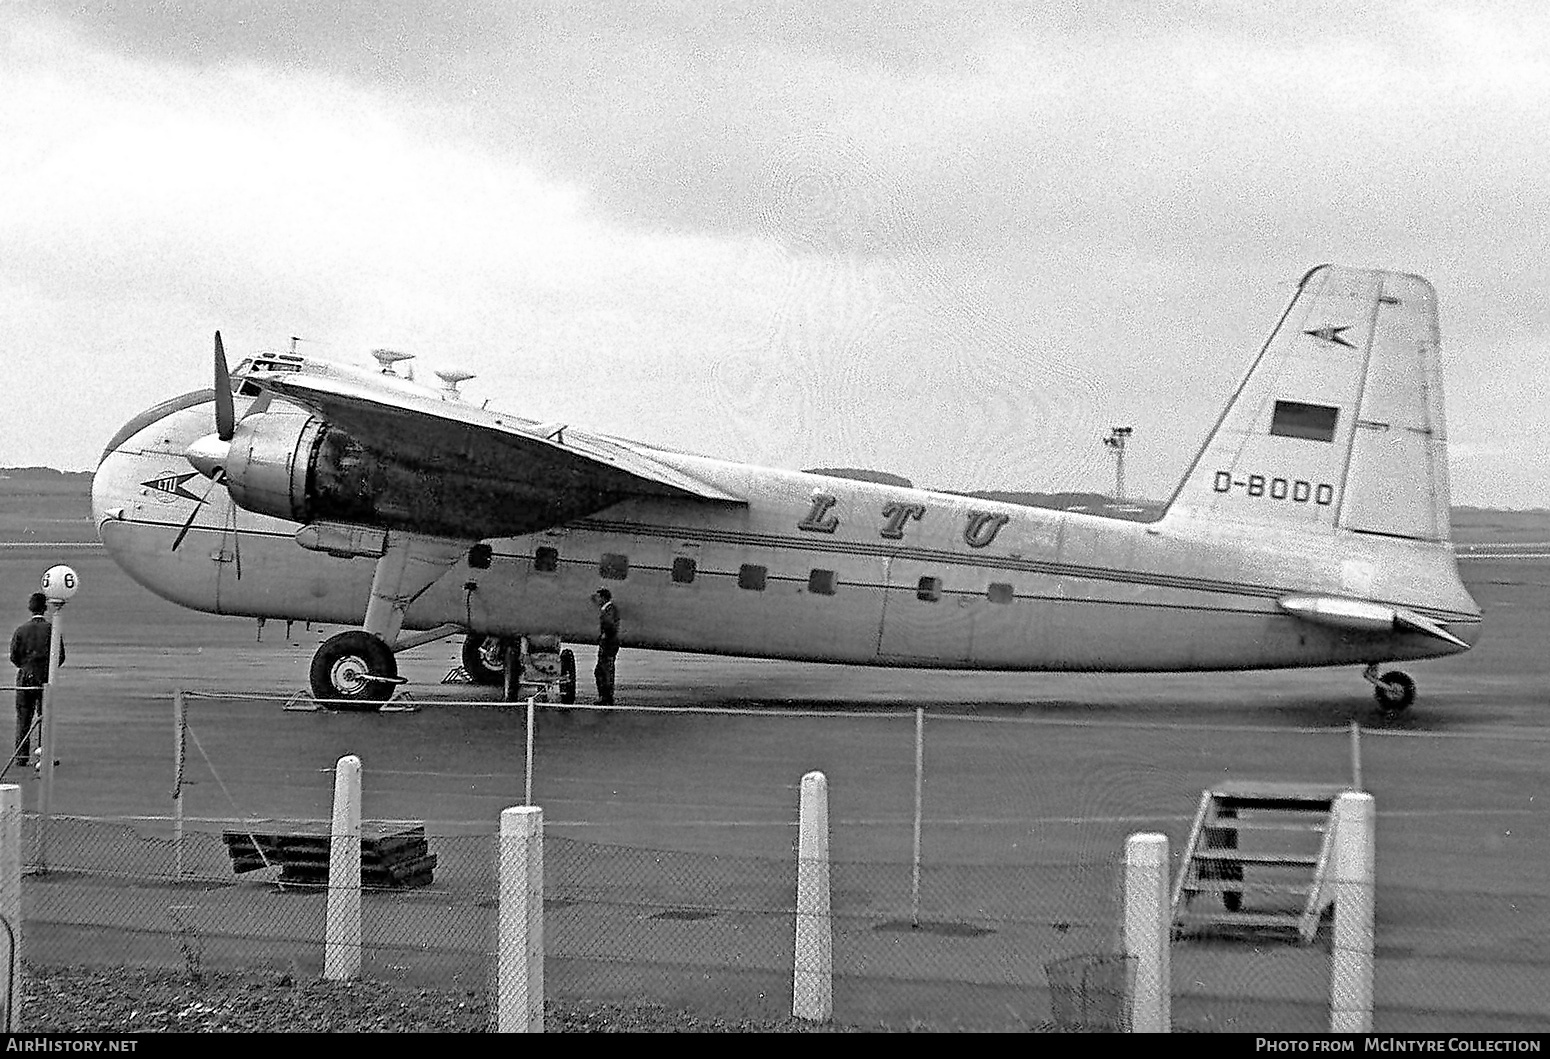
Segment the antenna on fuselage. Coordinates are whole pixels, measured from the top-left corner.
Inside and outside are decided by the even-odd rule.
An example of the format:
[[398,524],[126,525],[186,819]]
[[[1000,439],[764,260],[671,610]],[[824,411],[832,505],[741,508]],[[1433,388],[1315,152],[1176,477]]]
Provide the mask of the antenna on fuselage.
[[1102,439],[1104,445],[1113,449],[1116,457],[1116,483],[1114,500],[1116,504],[1123,504],[1125,500],[1124,483],[1124,456],[1127,439],[1133,434],[1133,428],[1129,426],[1113,426],[1109,435]]
[[371,350],[372,355],[380,365],[381,373],[385,375],[398,376],[393,367],[396,363],[413,359],[415,355],[410,353],[381,348]]
[[451,369],[440,369],[435,372],[436,376],[443,382],[441,393],[444,400],[460,401],[462,396],[458,388],[461,383],[477,377],[474,373],[459,369],[453,368]]

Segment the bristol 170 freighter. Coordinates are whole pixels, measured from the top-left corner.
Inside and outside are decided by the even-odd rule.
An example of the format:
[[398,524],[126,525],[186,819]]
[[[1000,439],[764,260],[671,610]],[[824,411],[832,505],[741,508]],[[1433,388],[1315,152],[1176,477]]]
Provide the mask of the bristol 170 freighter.
[[[1425,279],[1395,272],[1325,266],[1310,270],[1167,503],[1149,520],[1034,507],[840,477],[743,465],[476,407],[456,399],[457,375],[438,391],[394,374],[385,353],[383,373],[279,353],[250,357],[229,373],[217,333],[215,388],[183,395],[136,416],[109,442],[93,483],[94,512],[103,544],[129,575],[160,596],[206,612],[351,626],[322,644],[310,665],[313,694],[343,707],[374,709],[400,684],[394,653],[443,636],[463,636],[465,665],[476,678],[498,683],[523,635],[596,640],[595,587],[609,585],[623,615],[623,646],[863,665],[1009,671],[1194,671],[1361,665],[1383,710],[1404,710],[1415,697],[1414,681],[1384,664],[1466,651],[1480,630],[1481,612],[1461,582],[1449,530],[1449,495],[1435,294]],[[574,696],[574,658],[564,653],[566,696]]]

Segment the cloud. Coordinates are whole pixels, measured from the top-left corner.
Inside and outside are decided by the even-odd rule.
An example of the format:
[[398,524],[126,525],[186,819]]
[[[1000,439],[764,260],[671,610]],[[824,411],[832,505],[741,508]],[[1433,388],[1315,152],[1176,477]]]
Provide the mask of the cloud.
[[[74,349],[128,363],[160,350],[165,368],[106,380],[82,368],[92,414],[120,419],[209,371],[208,331],[222,325],[234,351],[301,334],[326,352],[406,345],[480,371],[471,389],[515,397],[520,407],[665,443],[788,465],[866,461],[944,486],[1053,487],[1101,483],[1111,471],[1097,438],[1115,421],[1138,425],[1126,470],[1153,494],[1170,488],[1304,269],[1325,260],[1427,273],[1440,288],[1455,436],[1537,421],[1530,401],[1545,390],[1546,270],[1538,234],[1550,227],[1550,197],[1536,193],[1549,147],[1546,18],[1518,5],[1249,8],[1236,4],[1082,5],[769,5],[466,3],[420,8],[284,3],[198,3],[136,7],[23,4],[0,40],[0,240],[0,355],[34,360]],[[37,444],[18,420],[0,427],[0,449]]]

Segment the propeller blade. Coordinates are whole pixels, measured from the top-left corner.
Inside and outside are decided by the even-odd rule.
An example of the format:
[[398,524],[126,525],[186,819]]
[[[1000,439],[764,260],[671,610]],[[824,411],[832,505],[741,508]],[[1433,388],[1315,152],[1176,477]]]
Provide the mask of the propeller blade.
[[235,414],[229,373],[220,332],[215,331],[215,399],[217,436],[224,441],[232,440],[235,429]]
[[171,550],[175,552],[185,539],[198,515],[200,510],[207,501],[211,493],[220,482],[221,478],[215,478],[211,483],[203,496],[198,499],[187,520],[172,543]]

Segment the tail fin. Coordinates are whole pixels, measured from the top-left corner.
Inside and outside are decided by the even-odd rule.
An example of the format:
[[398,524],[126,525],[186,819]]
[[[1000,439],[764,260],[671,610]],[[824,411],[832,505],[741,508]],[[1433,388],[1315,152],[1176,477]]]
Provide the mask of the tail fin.
[[1310,271],[1171,499],[1167,514],[1262,525],[1292,525],[1437,542],[1449,540],[1449,492],[1435,294],[1429,283],[1418,276],[1324,265]]

